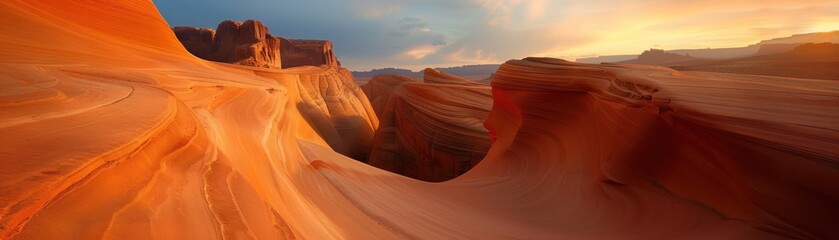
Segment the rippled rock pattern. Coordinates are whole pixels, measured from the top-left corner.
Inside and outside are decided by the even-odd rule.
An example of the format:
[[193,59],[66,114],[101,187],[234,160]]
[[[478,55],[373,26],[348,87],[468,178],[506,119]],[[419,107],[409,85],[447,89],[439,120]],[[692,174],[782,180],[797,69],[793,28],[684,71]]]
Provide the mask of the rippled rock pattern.
[[438,182],[451,179],[464,173],[480,162],[484,157],[490,146],[489,135],[483,125],[492,103],[489,86],[431,69],[426,69],[423,82],[405,77],[392,75],[380,75],[374,78],[364,87],[379,116],[381,124],[374,141],[369,164],[390,171],[421,180]]
[[[314,115],[348,115],[365,118],[356,89],[339,87],[346,71],[330,66],[284,69],[258,68],[205,61],[188,53],[149,0],[91,1],[59,5],[47,0],[0,1],[0,184],[0,239],[210,239],[561,239],[836,239],[838,185],[839,82],[833,81],[715,73],[678,72],[664,68],[614,65],[584,65],[549,59],[512,60],[500,68],[491,85],[493,103],[485,122],[492,144],[485,158],[471,170],[453,180],[437,183],[418,181],[367,165],[334,151]],[[421,117],[440,111],[410,94],[422,94],[437,103],[453,98],[443,88],[430,90],[417,86],[404,91],[404,108]]]

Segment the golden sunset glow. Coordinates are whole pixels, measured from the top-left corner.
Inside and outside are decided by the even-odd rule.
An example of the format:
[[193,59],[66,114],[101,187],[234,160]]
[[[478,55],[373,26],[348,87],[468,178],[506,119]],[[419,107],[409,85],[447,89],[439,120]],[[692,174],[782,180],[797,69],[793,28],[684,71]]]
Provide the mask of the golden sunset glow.
[[839,30],[838,0],[789,1],[773,0],[269,0],[0,0],[0,240],[56,239],[252,240],[503,240],[507,239],[618,240],[720,239],[730,240],[839,239]]
[[[620,54],[638,54],[644,50],[654,48],[668,49],[742,47],[764,40],[804,33],[839,30],[839,3],[834,0],[795,1],[783,0],[720,0],[698,1],[666,0],[647,1],[609,0],[456,0],[449,1],[431,0],[349,0],[345,1],[313,0],[304,2],[288,1],[254,1],[205,3],[198,0],[156,2],[169,24],[214,27],[220,19],[240,19],[246,16],[261,20],[271,27],[271,33],[293,37],[324,38],[332,39],[336,45],[336,55],[345,60],[346,66],[353,70],[367,70],[381,66],[382,59],[396,67],[418,70],[432,66],[451,66],[482,63],[500,63],[509,59],[531,56],[549,56],[572,60],[576,58]],[[324,15],[300,14],[319,11],[342,13]],[[209,16],[201,12],[212,12],[220,15]],[[183,8],[196,9],[184,13]]]

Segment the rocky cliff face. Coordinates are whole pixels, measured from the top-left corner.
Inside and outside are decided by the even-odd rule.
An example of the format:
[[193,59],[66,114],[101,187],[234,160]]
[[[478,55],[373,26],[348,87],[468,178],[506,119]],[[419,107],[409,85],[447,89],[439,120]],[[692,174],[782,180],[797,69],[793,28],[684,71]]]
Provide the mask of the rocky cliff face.
[[178,40],[182,42],[187,51],[201,58],[208,58],[208,55],[213,48],[216,32],[214,29],[210,28],[182,27],[176,27],[172,29],[175,33]]
[[309,40],[295,39],[291,40],[273,36],[268,33],[268,28],[260,22],[255,20],[248,20],[244,22],[238,22],[227,20],[220,23],[217,29],[188,27],[176,27],[172,29],[180,41],[189,52],[196,56],[207,60],[270,68],[286,68],[302,66],[341,66],[333,52],[332,42],[324,40]]
[[281,44],[282,58],[285,68],[309,65],[314,66],[324,65],[335,66],[341,66],[334,54],[331,41],[321,40],[284,39],[280,39],[284,42]]
[[213,61],[233,63],[252,66],[281,68],[280,52],[280,40],[268,33],[268,28],[260,22],[255,20],[248,20],[244,22],[238,22],[227,20],[220,23],[217,31],[208,28],[178,27],[173,29],[177,37],[189,52],[198,57]]
[[252,20],[248,20],[243,23],[227,20],[218,25],[216,37],[213,48],[210,56],[217,61],[227,62],[253,66],[268,67],[281,67],[279,44],[279,40],[268,33],[268,29],[265,25],[258,21]]

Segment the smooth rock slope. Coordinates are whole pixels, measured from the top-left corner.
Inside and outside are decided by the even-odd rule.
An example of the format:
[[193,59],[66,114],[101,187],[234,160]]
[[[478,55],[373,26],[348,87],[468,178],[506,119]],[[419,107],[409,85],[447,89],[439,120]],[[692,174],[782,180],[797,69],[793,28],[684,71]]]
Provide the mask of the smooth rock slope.
[[[838,222],[839,148],[839,85],[836,81],[674,71],[663,68],[632,65],[582,65],[551,59],[512,60],[501,67],[492,82],[493,104],[484,124],[493,142],[485,158],[471,170],[452,180],[439,183],[423,182],[378,169],[342,155],[330,143],[330,136],[348,137],[359,131],[345,131],[340,126],[376,126],[356,88],[344,87],[346,71],[333,66],[306,67],[282,70],[205,61],[188,53],[149,0],[95,1],[61,4],[46,0],[0,1],[0,126],[0,238],[7,239],[374,239],[804,239],[839,239],[832,223]],[[413,97],[418,107],[434,107]],[[324,134],[331,123],[337,134]],[[437,94],[442,102],[452,96]]]

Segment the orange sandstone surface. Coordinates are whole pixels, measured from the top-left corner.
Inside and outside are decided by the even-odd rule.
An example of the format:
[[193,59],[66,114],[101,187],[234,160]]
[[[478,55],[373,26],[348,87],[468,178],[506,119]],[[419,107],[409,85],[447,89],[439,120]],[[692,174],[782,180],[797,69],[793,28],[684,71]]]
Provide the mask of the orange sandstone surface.
[[11,0],[0,2],[0,204],[0,239],[411,239],[820,239],[839,238],[834,226],[839,220],[839,86],[837,81],[675,71],[666,68],[635,65],[590,65],[538,58],[508,61],[501,67],[491,83],[492,105],[484,121],[492,145],[478,165],[459,177],[440,183],[423,182],[382,170],[344,156],[374,154],[379,117],[372,110],[399,96],[403,111],[422,117],[411,136],[422,140],[421,129],[446,128],[435,123],[461,123],[456,133],[464,136],[483,115],[477,110],[457,114],[434,108],[436,104],[472,109],[471,95],[460,95],[464,88],[487,89],[483,86],[426,79],[426,83],[391,83],[393,97],[368,99],[346,70],[333,65],[280,70],[204,61],[188,53],[149,0],[85,1],[67,5],[47,0]]
[[424,81],[393,75],[378,75],[362,87],[372,103],[381,123],[374,139],[368,164],[417,179],[437,182],[451,179],[464,173],[480,162],[485,156],[490,146],[489,135],[483,124],[491,107],[492,101],[490,86],[428,68],[424,70]]

